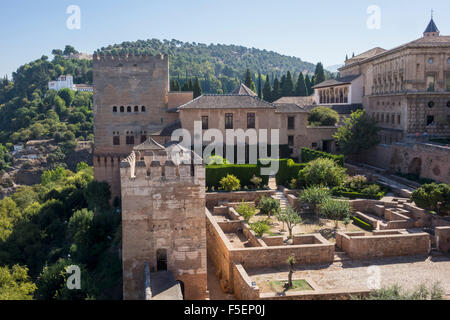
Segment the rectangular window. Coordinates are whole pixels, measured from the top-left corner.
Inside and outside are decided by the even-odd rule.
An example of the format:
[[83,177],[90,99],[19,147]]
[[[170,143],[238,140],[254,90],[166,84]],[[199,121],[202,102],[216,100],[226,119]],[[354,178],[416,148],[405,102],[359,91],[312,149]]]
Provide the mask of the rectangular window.
[[289,118],[288,116],[288,130],[292,130],[295,129],[295,118],[294,116],[290,116]]
[[294,136],[288,136],[288,146],[293,147],[294,145]]
[[446,90],[449,91],[450,91],[450,74],[446,76]]
[[147,136],[145,135],[141,135],[141,143],[145,142],[147,140]]
[[113,136],[113,145],[120,145],[120,136]]
[[400,124],[401,124],[401,115],[397,115],[397,123]]
[[427,124],[427,126],[435,124],[434,123],[434,116],[427,116],[426,126]]
[[427,76],[427,91],[430,92],[434,92],[435,90],[435,77],[434,75],[431,75]]
[[394,124],[395,122],[395,116],[393,113],[391,116],[391,123]]
[[205,130],[209,129],[208,116],[203,116],[201,117],[202,123],[202,129]]
[[255,128],[255,113],[248,113],[247,116],[247,128]]
[[126,136],[126,144],[129,145],[134,145],[134,136]]
[[234,114],[229,113],[225,114],[225,129],[233,129],[233,115]]

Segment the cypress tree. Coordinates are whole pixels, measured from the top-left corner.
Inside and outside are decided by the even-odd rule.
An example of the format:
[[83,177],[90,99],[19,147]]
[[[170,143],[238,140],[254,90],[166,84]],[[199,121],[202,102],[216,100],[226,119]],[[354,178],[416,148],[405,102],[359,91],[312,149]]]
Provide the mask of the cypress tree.
[[244,85],[246,86],[254,92],[256,91],[255,84],[252,78],[250,70],[247,68],[245,75]]
[[307,91],[307,95],[311,95],[313,92],[312,87],[313,85],[308,74],[305,77],[305,84]]
[[188,84],[188,91],[193,91],[194,88],[193,87],[192,79],[189,79]]
[[202,94],[202,91],[199,80],[196,76],[195,79],[193,86],[193,93],[194,99],[198,97]]
[[262,73],[258,72],[258,96],[261,100],[262,98],[262,87],[261,78],[261,74]]
[[292,78],[290,71],[288,71],[283,84],[282,91],[282,95],[285,96],[292,96],[293,94],[294,86]]
[[267,73],[267,75],[263,90],[263,96],[264,100],[269,102],[273,101],[271,98],[272,90],[269,76]]
[[345,62],[346,61],[348,60],[348,54],[346,54]]
[[324,81],[325,81],[325,76],[324,69],[322,63],[318,62],[316,66],[314,78],[314,85],[318,84]]
[[306,89],[305,79],[302,72],[300,72],[297,82],[296,86],[295,95],[298,96],[307,96],[308,94],[307,87]]
[[280,98],[280,83],[277,77],[275,77],[273,85],[273,89],[271,95],[271,101],[269,102],[272,102]]

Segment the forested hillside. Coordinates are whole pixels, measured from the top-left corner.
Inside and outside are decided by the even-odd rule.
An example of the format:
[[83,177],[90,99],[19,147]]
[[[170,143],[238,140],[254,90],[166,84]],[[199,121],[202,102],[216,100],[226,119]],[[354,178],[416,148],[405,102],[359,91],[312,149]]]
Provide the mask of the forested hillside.
[[263,50],[234,45],[190,43],[176,40],[165,40],[151,39],[123,43],[101,48],[97,51],[114,55],[133,53],[134,54],[153,54],[164,53],[169,54],[171,79],[177,79],[181,85],[190,78],[199,77],[203,92],[210,93],[229,93],[236,87],[243,78],[246,69],[250,69],[256,82],[258,72],[262,74],[265,80],[265,75],[271,76],[271,82],[290,71],[295,79],[300,72],[312,75],[315,70],[315,64],[303,61],[299,58],[282,55],[272,51]]

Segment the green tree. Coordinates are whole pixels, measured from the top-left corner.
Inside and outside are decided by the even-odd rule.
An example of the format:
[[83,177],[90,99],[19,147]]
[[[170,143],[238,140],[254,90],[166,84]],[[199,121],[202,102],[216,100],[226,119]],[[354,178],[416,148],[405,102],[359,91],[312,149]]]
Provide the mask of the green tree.
[[247,68],[244,77],[244,85],[246,86],[254,92],[256,91],[255,84],[253,80],[252,75],[250,71],[251,70]]
[[65,56],[69,56],[69,55],[78,53],[78,52],[74,47],[70,45],[66,45],[64,50],[63,53]]
[[111,197],[111,193],[109,184],[105,182],[91,181],[87,186],[84,191],[84,195],[86,199],[89,209],[95,212],[101,212],[110,209],[109,202]]
[[324,158],[318,158],[318,159],[308,162],[304,168],[299,171],[298,178],[300,183],[305,186],[321,185],[322,186],[333,187],[342,185],[343,182],[346,176],[346,169],[342,167],[335,163],[332,159]]
[[273,101],[272,96],[272,90],[269,75],[267,75],[263,90],[263,99],[266,101],[271,102]]
[[296,264],[296,260],[294,255],[292,255],[288,257],[287,261],[288,267],[289,265],[288,281],[287,285],[287,289],[289,289],[293,287],[292,277],[293,277],[295,262]]
[[292,233],[294,227],[302,223],[302,219],[296,211],[289,206],[284,210],[283,210],[276,215],[277,219],[282,222],[285,223],[288,229],[289,233],[289,238],[293,239],[292,238],[293,234]]
[[271,215],[272,214],[276,214],[280,212],[280,205],[279,201],[271,197],[262,197],[259,202],[258,207],[260,210],[261,214],[268,215],[269,219]]
[[316,215],[317,217],[319,214],[319,205],[324,201],[331,197],[331,193],[329,189],[329,188],[317,185],[312,185],[314,186],[310,186],[303,190],[299,196],[299,200],[310,205],[312,209]]
[[258,91],[257,93],[259,98],[262,99],[262,85],[261,74],[259,71],[258,76]]
[[273,83],[273,87],[271,95],[271,102],[278,100],[280,97],[281,92],[280,83],[277,77],[276,76]]
[[202,91],[199,80],[196,76],[193,87],[193,94],[194,98],[196,98],[202,95]]
[[292,78],[290,71],[288,71],[282,88],[282,95],[285,96],[293,96],[294,86]]
[[299,75],[296,85],[295,92],[295,96],[307,96],[308,94],[307,88],[306,87],[305,80],[304,76],[302,72],[300,72]]
[[313,83],[312,83],[310,78],[308,74],[305,77],[305,85],[307,89],[307,94],[309,95],[313,94],[314,91],[312,87],[313,87]]
[[328,198],[320,203],[320,215],[325,218],[335,220],[335,227],[337,230],[339,220],[349,219],[351,211],[351,207],[349,201],[337,199]]
[[68,107],[72,106],[72,104],[75,98],[75,92],[72,90],[68,88],[63,88],[58,91],[58,95],[64,100],[66,106]]
[[314,84],[316,85],[326,80],[323,66],[321,62],[317,63],[314,76]]
[[357,110],[351,114],[349,118],[345,119],[343,125],[339,127],[334,136],[342,150],[346,154],[357,154],[364,150],[368,149],[379,143],[378,130],[379,132],[376,121],[368,116],[363,110]]
[[440,184],[432,183],[430,184],[425,184],[423,185],[412,193],[411,198],[415,203],[418,206],[425,209],[435,211],[439,213],[442,210],[450,210],[450,185],[442,183]]
[[0,267],[0,300],[33,300],[33,294],[36,289],[36,285],[33,283],[28,275],[28,268],[19,266],[20,265],[15,265],[11,268],[7,267]]
[[339,114],[334,110],[328,107],[318,106],[320,107],[316,107],[311,110],[308,116],[308,121],[310,125],[317,126],[334,126],[339,120]]

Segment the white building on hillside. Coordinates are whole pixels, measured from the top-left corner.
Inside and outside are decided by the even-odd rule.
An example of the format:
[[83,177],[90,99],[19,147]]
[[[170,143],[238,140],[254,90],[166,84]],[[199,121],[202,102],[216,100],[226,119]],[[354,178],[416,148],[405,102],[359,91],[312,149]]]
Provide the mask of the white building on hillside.
[[74,84],[73,81],[73,76],[69,75],[62,75],[58,77],[58,80],[49,82],[48,85],[49,90],[55,90],[57,91],[61,89],[66,88],[76,91],[93,92],[93,87],[92,85],[82,84]]

